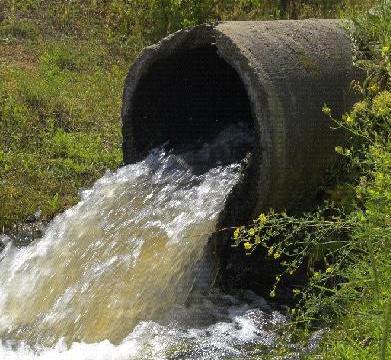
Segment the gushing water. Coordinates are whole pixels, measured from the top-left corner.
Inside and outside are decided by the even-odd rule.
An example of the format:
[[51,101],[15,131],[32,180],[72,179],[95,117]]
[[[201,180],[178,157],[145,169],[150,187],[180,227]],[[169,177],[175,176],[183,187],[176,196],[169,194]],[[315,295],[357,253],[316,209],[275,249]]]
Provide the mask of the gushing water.
[[[0,335],[4,345],[0,347],[0,359],[28,359],[38,357],[45,359],[162,359],[178,350],[188,352],[187,358],[221,358],[226,352],[238,355],[235,342],[254,341],[260,337],[269,343],[273,336],[260,329],[257,323],[262,323],[266,315],[259,308],[263,300],[250,295],[251,300],[240,300],[220,294],[197,297],[196,285],[211,272],[205,254],[208,236],[215,230],[218,217],[230,192],[242,175],[236,149],[245,149],[249,141],[241,128],[230,128],[209,145],[204,145],[200,150],[176,154],[165,151],[164,147],[153,150],[145,160],[105,175],[89,190],[82,191],[80,203],[54,219],[41,239],[29,247],[17,249],[9,245],[1,255],[0,266]],[[282,319],[273,315],[269,320],[276,323]]]

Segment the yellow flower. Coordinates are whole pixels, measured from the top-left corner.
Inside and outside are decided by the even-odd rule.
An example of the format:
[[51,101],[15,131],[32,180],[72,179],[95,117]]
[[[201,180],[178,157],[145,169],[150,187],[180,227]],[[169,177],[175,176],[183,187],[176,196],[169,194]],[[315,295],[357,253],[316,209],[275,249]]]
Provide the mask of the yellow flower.
[[378,92],[379,90],[379,88],[377,84],[372,84],[372,85],[368,87],[368,90],[373,94]]
[[248,231],[248,233],[250,236],[254,236],[255,234],[255,229],[254,228],[250,228]]
[[233,236],[235,240],[238,239],[240,232],[239,228],[236,228],[234,232]]
[[355,113],[357,113],[365,111],[367,108],[367,103],[365,101],[361,101],[361,102],[356,103],[353,108]]
[[244,242],[243,246],[244,244],[244,247],[245,250],[250,250],[252,248],[252,244],[248,242]]
[[275,259],[277,259],[281,257],[281,254],[279,252],[275,252],[273,256],[274,256]]
[[335,149],[336,152],[340,154],[343,154],[343,147],[339,146],[336,146]]
[[314,272],[313,277],[315,279],[320,279],[321,277],[321,273],[319,272]]
[[267,221],[267,216],[265,214],[261,213],[258,218],[258,220],[261,224],[265,224]]
[[382,49],[382,55],[385,56],[389,55],[391,50],[390,46],[384,46]]
[[326,105],[327,104],[324,104],[322,110],[322,111],[324,114],[329,116],[331,113],[331,108]]
[[346,123],[350,125],[351,123],[352,125],[354,121],[353,116],[352,118],[349,114],[345,119]]
[[326,273],[331,273],[335,270],[331,267],[328,267],[326,270]]

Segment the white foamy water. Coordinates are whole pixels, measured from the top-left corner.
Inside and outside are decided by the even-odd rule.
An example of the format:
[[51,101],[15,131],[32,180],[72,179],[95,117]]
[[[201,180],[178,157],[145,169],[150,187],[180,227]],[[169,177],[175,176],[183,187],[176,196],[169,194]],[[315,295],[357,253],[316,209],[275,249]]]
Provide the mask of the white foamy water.
[[52,348],[37,348],[33,350],[29,347],[20,343],[16,345],[4,344],[0,349],[0,358],[6,360],[50,360],[54,359],[63,360],[136,360],[165,359],[169,360],[180,359],[214,360],[223,359],[247,359],[251,356],[261,356],[265,354],[265,350],[275,345],[278,339],[274,331],[279,326],[285,322],[285,318],[277,312],[272,310],[266,305],[264,300],[249,292],[245,292],[242,296],[236,297],[220,294],[203,296],[187,305],[175,305],[160,322],[148,321],[142,321],[134,329],[121,343],[115,345],[107,340],[97,343],[76,342],[68,346],[61,340]]
[[[208,237],[215,229],[219,214],[223,208],[228,195],[241,176],[241,164],[232,161],[231,149],[247,145],[241,129],[221,134],[213,144],[203,146],[201,150],[174,155],[156,148],[145,160],[105,175],[89,190],[82,191],[80,203],[55,218],[48,227],[43,238],[28,247],[16,249],[9,242],[0,259],[0,359],[199,359],[242,358],[257,344],[271,345],[275,338],[269,326],[283,321],[282,317],[269,309],[262,299],[251,293],[236,297],[207,292],[207,278],[212,272],[205,255]],[[203,166],[207,161],[211,164],[208,169]]]

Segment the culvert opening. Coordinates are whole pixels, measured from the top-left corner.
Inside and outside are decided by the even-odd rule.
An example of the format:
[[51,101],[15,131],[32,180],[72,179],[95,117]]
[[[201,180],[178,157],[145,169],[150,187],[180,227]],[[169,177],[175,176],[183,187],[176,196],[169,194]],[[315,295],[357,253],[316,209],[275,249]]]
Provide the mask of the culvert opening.
[[[141,160],[154,148],[167,143],[169,148],[182,152],[184,147],[194,150],[194,145],[202,145],[210,142],[223,132],[229,135],[229,131],[243,125],[250,137],[250,141],[245,142],[241,148],[235,148],[234,160],[246,158],[242,179],[231,192],[226,202],[226,206],[220,217],[218,228],[242,224],[250,220],[256,206],[258,197],[257,186],[261,150],[257,128],[251,102],[245,85],[237,71],[219,55],[213,37],[209,38],[210,33],[205,39],[202,35],[202,45],[193,48],[191,40],[170,50],[170,55],[166,54],[163,45],[156,53],[148,54],[148,60],[141,60],[130,74],[143,73],[139,78],[131,77],[127,80],[131,93],[125,93],[123,114],[124,156],[125,163],[131,163]],[[211,164],[204,164],[207,169]]]
[[[312,207],[327,170],[335,161],[335,146],[344,141],[342,132],[331,131],[329,121],[321,111],[324,102],[332,107],[337,117],[349,109],[354,99],[350,90],[351,80],[359,75],[352,65],[351,42],[339,20],[304,20],[300,21],[246,22],[223,22],[212,27],[208,25],[182,30],[145,49],[129,72],[125,85],[122,112],[124,142],[123,147],[124,160],[126,164],[142,160],[149,150],[169,140],[172,147],[199,141],[206,142],[222,129],[238,121],[247,121],[256,139],[244,179],[230,194],[221,217],[220,228],[243,224],[262,211],[267,212],[270,208],[297,213]],[[273,272],[265,265],[260,268],[261,274],[253,271],[241,247],[220,258],[226,263],[221,265],[224,272],[227,284],[241,283],[247,286],[250,281],[270,273],[273,282]],[[229,247],[229,233],[226,242],[220,241],[221,246]],[[253,256],[255,267],[259,265],[259,257]],[[261,285],[256,287],[264,289],[269,287]],[[217,55],[221,53],[226,62]]]
[[[234,150],[238,160],[246,156],[246,163],[243,168],[243,176],[240,182],[233,188],[228,197],[224,209],[219,216],[217,229],[224,229],[247,223],[252,217],[258,198],[257,191],[260,151],[251,102],[244,84],[237,71],[219,55],[215,44],[194,48],[178,47],[168,56],[153,54],[152,64],[147,65],[141,62],[141,67],[136,71],[144,71],[137,81],[130,100],[131,109],[124,119],[124,150],[125,162],[132,162],[142,159],[152,149],[165,143],[172,149],[182,152],[185,146],[195,149],[193,145],[209,143],[224,132],[229,136],[230,129],[237,129],[243,126],[251,137],[250,141],[243,143],[243,148]],[[231,231],[218,231],[210,238],[211,253],[218,254],[223,269],[227,266],[226,260],[231,252]],[[245,257],[244,251],[238,251],[234,253],[238,260]],[[225,287],[225,278],[230,278],[229,272],[225,271],[228,275],[219,280],[220,286]]]
[[208,142],[232,124],[246,123],[249,128],[253,127],[250,102],[245,88],[237,72],[223,59],[217,53],[215,45],[210,45],[192,49],[182,48],[178,49],[171,55],[157,60],[153,63],[139,81],[132,100],[133,105],[131,114],[133,147],[138,156],[145,156],[148,151],[158,145],[168,142],[170,147],[177,148],[183,145]]

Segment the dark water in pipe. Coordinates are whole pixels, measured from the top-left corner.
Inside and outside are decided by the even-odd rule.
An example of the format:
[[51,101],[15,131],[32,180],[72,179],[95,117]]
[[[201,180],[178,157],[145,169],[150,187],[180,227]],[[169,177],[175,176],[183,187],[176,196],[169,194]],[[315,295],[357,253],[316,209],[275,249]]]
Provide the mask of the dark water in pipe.
[[284,322],[283,316],[271,310],[263,299],[248,291],[236,296],[224,294],[208,288],[213,272],[207,252],[207,238],[215,230],[218,217],[230,192],[241,178],[242,162],[252,141],[244,126],[227,127],[212,143],[200,145],[197,149],[167,150],[167,145],[153,150],[145,160],[105,175],[90,189],[82,192],[80,203],[54,219],[41,239],[28,247],[20,249],[8,245],[1,255],[0,270],[0,359],[224,359],[245,359],[256,345],[272,346],[276,337],[269,327]]

